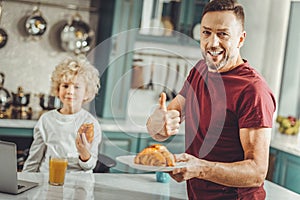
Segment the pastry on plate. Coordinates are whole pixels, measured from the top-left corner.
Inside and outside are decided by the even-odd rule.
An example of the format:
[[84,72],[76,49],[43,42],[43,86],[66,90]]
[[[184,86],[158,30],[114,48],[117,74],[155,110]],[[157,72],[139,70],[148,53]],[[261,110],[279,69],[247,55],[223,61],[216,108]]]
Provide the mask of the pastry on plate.
[[159,144],[155,144],[148,146],[135,156],[134,161],[135,164],[139,164],[153,166],[162,166],[171,167],[175,166],[175,158],[173,154],[169,152],[167,148],[163,145]]

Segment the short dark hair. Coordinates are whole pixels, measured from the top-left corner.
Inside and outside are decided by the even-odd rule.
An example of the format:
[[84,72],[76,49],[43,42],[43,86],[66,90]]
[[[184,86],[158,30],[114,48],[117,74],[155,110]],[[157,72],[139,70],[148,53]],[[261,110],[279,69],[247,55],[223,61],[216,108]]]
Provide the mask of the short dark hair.
[[208,12],[217,11],[233,11],[236,17],[241,23],[243,29],[244,31],[244,26],[245,16],[243,6],[236,1],[238,0],[212,0],[208,3],[207,3],[203,10],[202,17]]

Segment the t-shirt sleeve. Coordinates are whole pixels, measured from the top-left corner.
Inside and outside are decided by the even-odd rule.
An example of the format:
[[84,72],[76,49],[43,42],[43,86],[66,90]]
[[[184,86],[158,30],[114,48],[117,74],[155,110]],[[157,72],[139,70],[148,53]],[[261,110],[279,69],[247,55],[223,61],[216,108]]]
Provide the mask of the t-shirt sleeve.
[[261,127],[271,128],[273,123],[273,115],[276,108],[276,104],[275,99],[272,93],[268,87],[261,83],[255,83],[255,84],[248,86],[246,90],[241,94],[238,108],[239,128],[263,128]]
[[188,89],[190,84],[188,80],[185,80],[184,84],[181,90],[180,90],[179,94],[185,98],[186,98]]
[[187,96],[187,92],[188,94],[189,89],[191,89],[191,85],[192,79],[194,76],[196,72],[196,67],[192,68],[188,76],[185,81],[183,86],[179,93],[182,96],[186,98]]

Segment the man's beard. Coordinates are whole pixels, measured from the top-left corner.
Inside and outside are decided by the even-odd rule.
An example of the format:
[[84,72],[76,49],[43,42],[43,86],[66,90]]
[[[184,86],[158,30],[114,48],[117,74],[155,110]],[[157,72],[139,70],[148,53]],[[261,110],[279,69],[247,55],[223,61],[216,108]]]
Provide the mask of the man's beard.
[[228,62],[229,60],[229,56],[227,55],[226,54],[219,63],[215,63],[209,59],[208,58],[205,51],[202,51],[202,55],[209,69],[209,71],[217,72],[218,71],[224,67]]

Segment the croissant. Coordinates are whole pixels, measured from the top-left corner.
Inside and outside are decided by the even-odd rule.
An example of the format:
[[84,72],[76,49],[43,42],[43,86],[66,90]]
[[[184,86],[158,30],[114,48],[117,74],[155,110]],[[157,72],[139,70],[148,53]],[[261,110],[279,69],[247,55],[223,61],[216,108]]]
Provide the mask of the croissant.
[[144,149],[139,153],[138,153],[134,159],[135,164],[149,165],[152,166],[175,166],[175,158],[173,154],[169,152],[167,148],[164,146],[160,144],[155,144],[149,146]]
[[94,124],[92,123],[84,123],[84,125],[83,123],[79,129],[79,134],[85,133],[86,138],[89,143],[93,143],[92,142],[94,138]]

